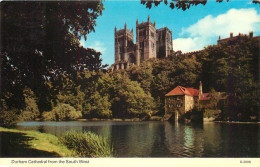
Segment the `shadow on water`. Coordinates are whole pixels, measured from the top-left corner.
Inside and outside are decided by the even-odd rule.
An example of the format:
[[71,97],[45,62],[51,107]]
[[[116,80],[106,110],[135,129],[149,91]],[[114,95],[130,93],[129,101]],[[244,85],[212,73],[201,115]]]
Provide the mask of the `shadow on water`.
[[26,136],[27,135],[23,133],[7,132],[0,132],[0,157],[59,157],[59,155],[58,154],[54,152],[50,152],[39,150],[32,148],[30,148],[29,142],[34,139],[34,138]]

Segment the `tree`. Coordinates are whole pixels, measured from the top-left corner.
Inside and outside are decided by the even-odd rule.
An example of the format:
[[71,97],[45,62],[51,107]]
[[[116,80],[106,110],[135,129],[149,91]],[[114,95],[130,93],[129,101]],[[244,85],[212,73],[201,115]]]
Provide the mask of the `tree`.
[[81,91],[83,92],[84,96],[82,103],[83,117],[86,118],[111,118],[112,116],[111,105],[112,97],[114,93],[113,89],[114,85],[112,77],[108,74],[104,73],[101,71],[96,71],[98,72],[85,70],[80,74],[81,86]]
[[218,91],[226,92],[228,96],[228,106],[222,115],[226,115],[225,119],[229,118],[231,120],[248,120],[252,119],[249,117],[254,117],[258,118],[259,98],[259,70],[259,44],[256,39],[241,35],[240,37],[226,42],[218,45],[212,46],[207,47],[204,51],[206,52],[204,59],[206,61],[202,61],[202,78],[208,80],[207,87],[211,87],[216,89]]
[[98,16],[102,15],[103,5],[101,1],[94,1],[90,2],[84,1],[53,2],[49,1],[41,2],[34,2],[25,1],[21,2],[1,2],[1,62],[2,66],[1,77],[1,89],[4,97],[9,91],[13,96],[7,100],[7,104],[19,109],[24,103],[20,100],[23,95],[23,90],[26,86],[32,89],[38,98],[39,109],[42,111],[50,109],[50,104],[48,104],[49,89],[45,82],[49,80],[56,80],[64,74],[75,74],[81,68],[86,68],[95,69],[102,68],[101,64],[100,53],[96,52],[92,49],[85,49],[79,46],[79,40],[83,35],[86,40],[87,34],[95,30],[96,20]]
[[[178,9],[182,9],[184,12],[187,8],[188,10],[190,7],[195,5],[196,7],[199,4],[205,5],[207,2],[207,0],[141,0],[141,4],[147,6],[145,7],[150,9],[153,5],[156,6],[157,6],[162,3],[163,1],[165,5],[168,5],[168,2],[170,5],[168,6],[172,9],[176,8]],[[258,0],[252,0],[252,2],[256,4],[260,4],[260,1]],[[216,0],[216,2],[221,2],[224,0]],[[227,2],[230,0],[226,0]]]
[[87,116],[94,118],[110,118],[112,117],[111,104],[109,100],[108,95],[105,95],[101,96],[99,92],[94,92],[94,94],[87,100],[87,104],[85,104],[84,113]]
[[37,98],[35,96],[34,92],[29,88],[25,88],[23,92],[24,93],[25,101],[25,108],[22,110],[20,116],[19,114],[19,119],[23,121],[29,121],[34,120],[39,117],[40,114],[37,103],[36,104]]
[[114,89],[115,94],[113,98],[112,105],[113,116],[115,117],[124,118],[148,117],[155,111],[154,101],[149,92],[147,93],[141,88],[139,83],[135,81],[131,81],[126,73],[121,74],[119,73],[115,73],[114,76],[114,84],[116,85],[115,90]]
[[82,117],[82,115],[80,111],[76,111],[76,109],[68,104],[60,103],[51,111],[49,112],[43,112],[43,119],[47,121],[62,121],[75,120]]

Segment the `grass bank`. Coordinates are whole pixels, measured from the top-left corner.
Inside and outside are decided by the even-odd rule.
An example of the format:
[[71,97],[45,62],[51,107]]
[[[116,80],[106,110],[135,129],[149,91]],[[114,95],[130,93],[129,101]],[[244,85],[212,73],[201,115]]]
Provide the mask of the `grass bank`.
[[65,146],[61,144],[56,136],[50,134],[42,133],[35,131],[25,131],[13,129],[8,129],[0,127],[0,157],[73,157],[74,155],[72,151],[70,150]]

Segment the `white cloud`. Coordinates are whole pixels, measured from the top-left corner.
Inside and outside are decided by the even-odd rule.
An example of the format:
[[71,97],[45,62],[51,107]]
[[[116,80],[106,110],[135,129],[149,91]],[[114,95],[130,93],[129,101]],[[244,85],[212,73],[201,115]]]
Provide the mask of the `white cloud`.
[[96,50],[97,51],[102,53],[103,56],[106,52],[107,48],[105,47],[103,42],[99,41],[95,41],[92,43],[90,43],[87,45],[85,40],[81,40],[80,43],[83,47],[87,48],[91,48]]
[[196,23],[187,28],[183,28],[180,35],[190,36],[190,38],[180,38],[173,40],[173,44],[174,50],[181,50],[185,52],[196,50],[203,49],[204,46],[211,44],[210,42],[216,42],[219,35],[223,38],[229,37],[230,32],[233,32],[235,36],[239,33],[247,34],[251,31],[259,33],[260,31],[260,14],[257,13],[256,9],[251,8],[249,9],[230,9],[227,13],[219,15],[215,17],[209,15],[200,20]]
[[182,50],[182,52],[189,52],[187,51],[195,50],[199,49],[197,45],[196,47],[197,41],[198,43],[198,38],[179,38],[175,40],[173,40],[173,47],[175,48],[173,48],[175,51],[180,50]]

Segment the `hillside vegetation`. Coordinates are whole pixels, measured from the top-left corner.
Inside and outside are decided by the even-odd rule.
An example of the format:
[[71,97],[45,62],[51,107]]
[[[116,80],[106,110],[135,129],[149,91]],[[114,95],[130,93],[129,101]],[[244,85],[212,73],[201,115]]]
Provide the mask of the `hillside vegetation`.
[[[259,101],[259,42],[246,36],[242,36],[234,41],[217,45],[209,46],[199,52],[183,54],[180,52],[173,52],[169,57],[162,59],[150,59],[144,62],[139,66],[133,66],[126,70],[121,70],[110,72],[103,70],[84,70],[74,75],[65,74],[53,80],[49,80],[44,83],[48,90],[44,94],[47,103],[51,106],[50,110],[45,110],[39,106],[39,98],[33,92],[33,90],[27,87],[23,90],[24,102],[21,108],[12,108],[12,101],[16,96],[10,92],[7,92],[1,102],[4,109],[5,117],[1,116],[1,120],[2,124],[8,121],[8,115],[13,114],[17,114],[22,115],[17,119],[31,120],[38,118],[45,120],[74,120],[78,118],[103,118],[107,119],[112,118],[149,118],[154,115],[164,115],[164,95],[178,85],[186,87],[191,87],[198,88],[200,80],[203,84],[203,92],[217,91],[228,93],[228,105],[221,108],[220,120],[250,121],[253,117],[256,120],[260,119],[258,114]],[[67,114],[59,114],[63,112]]]

